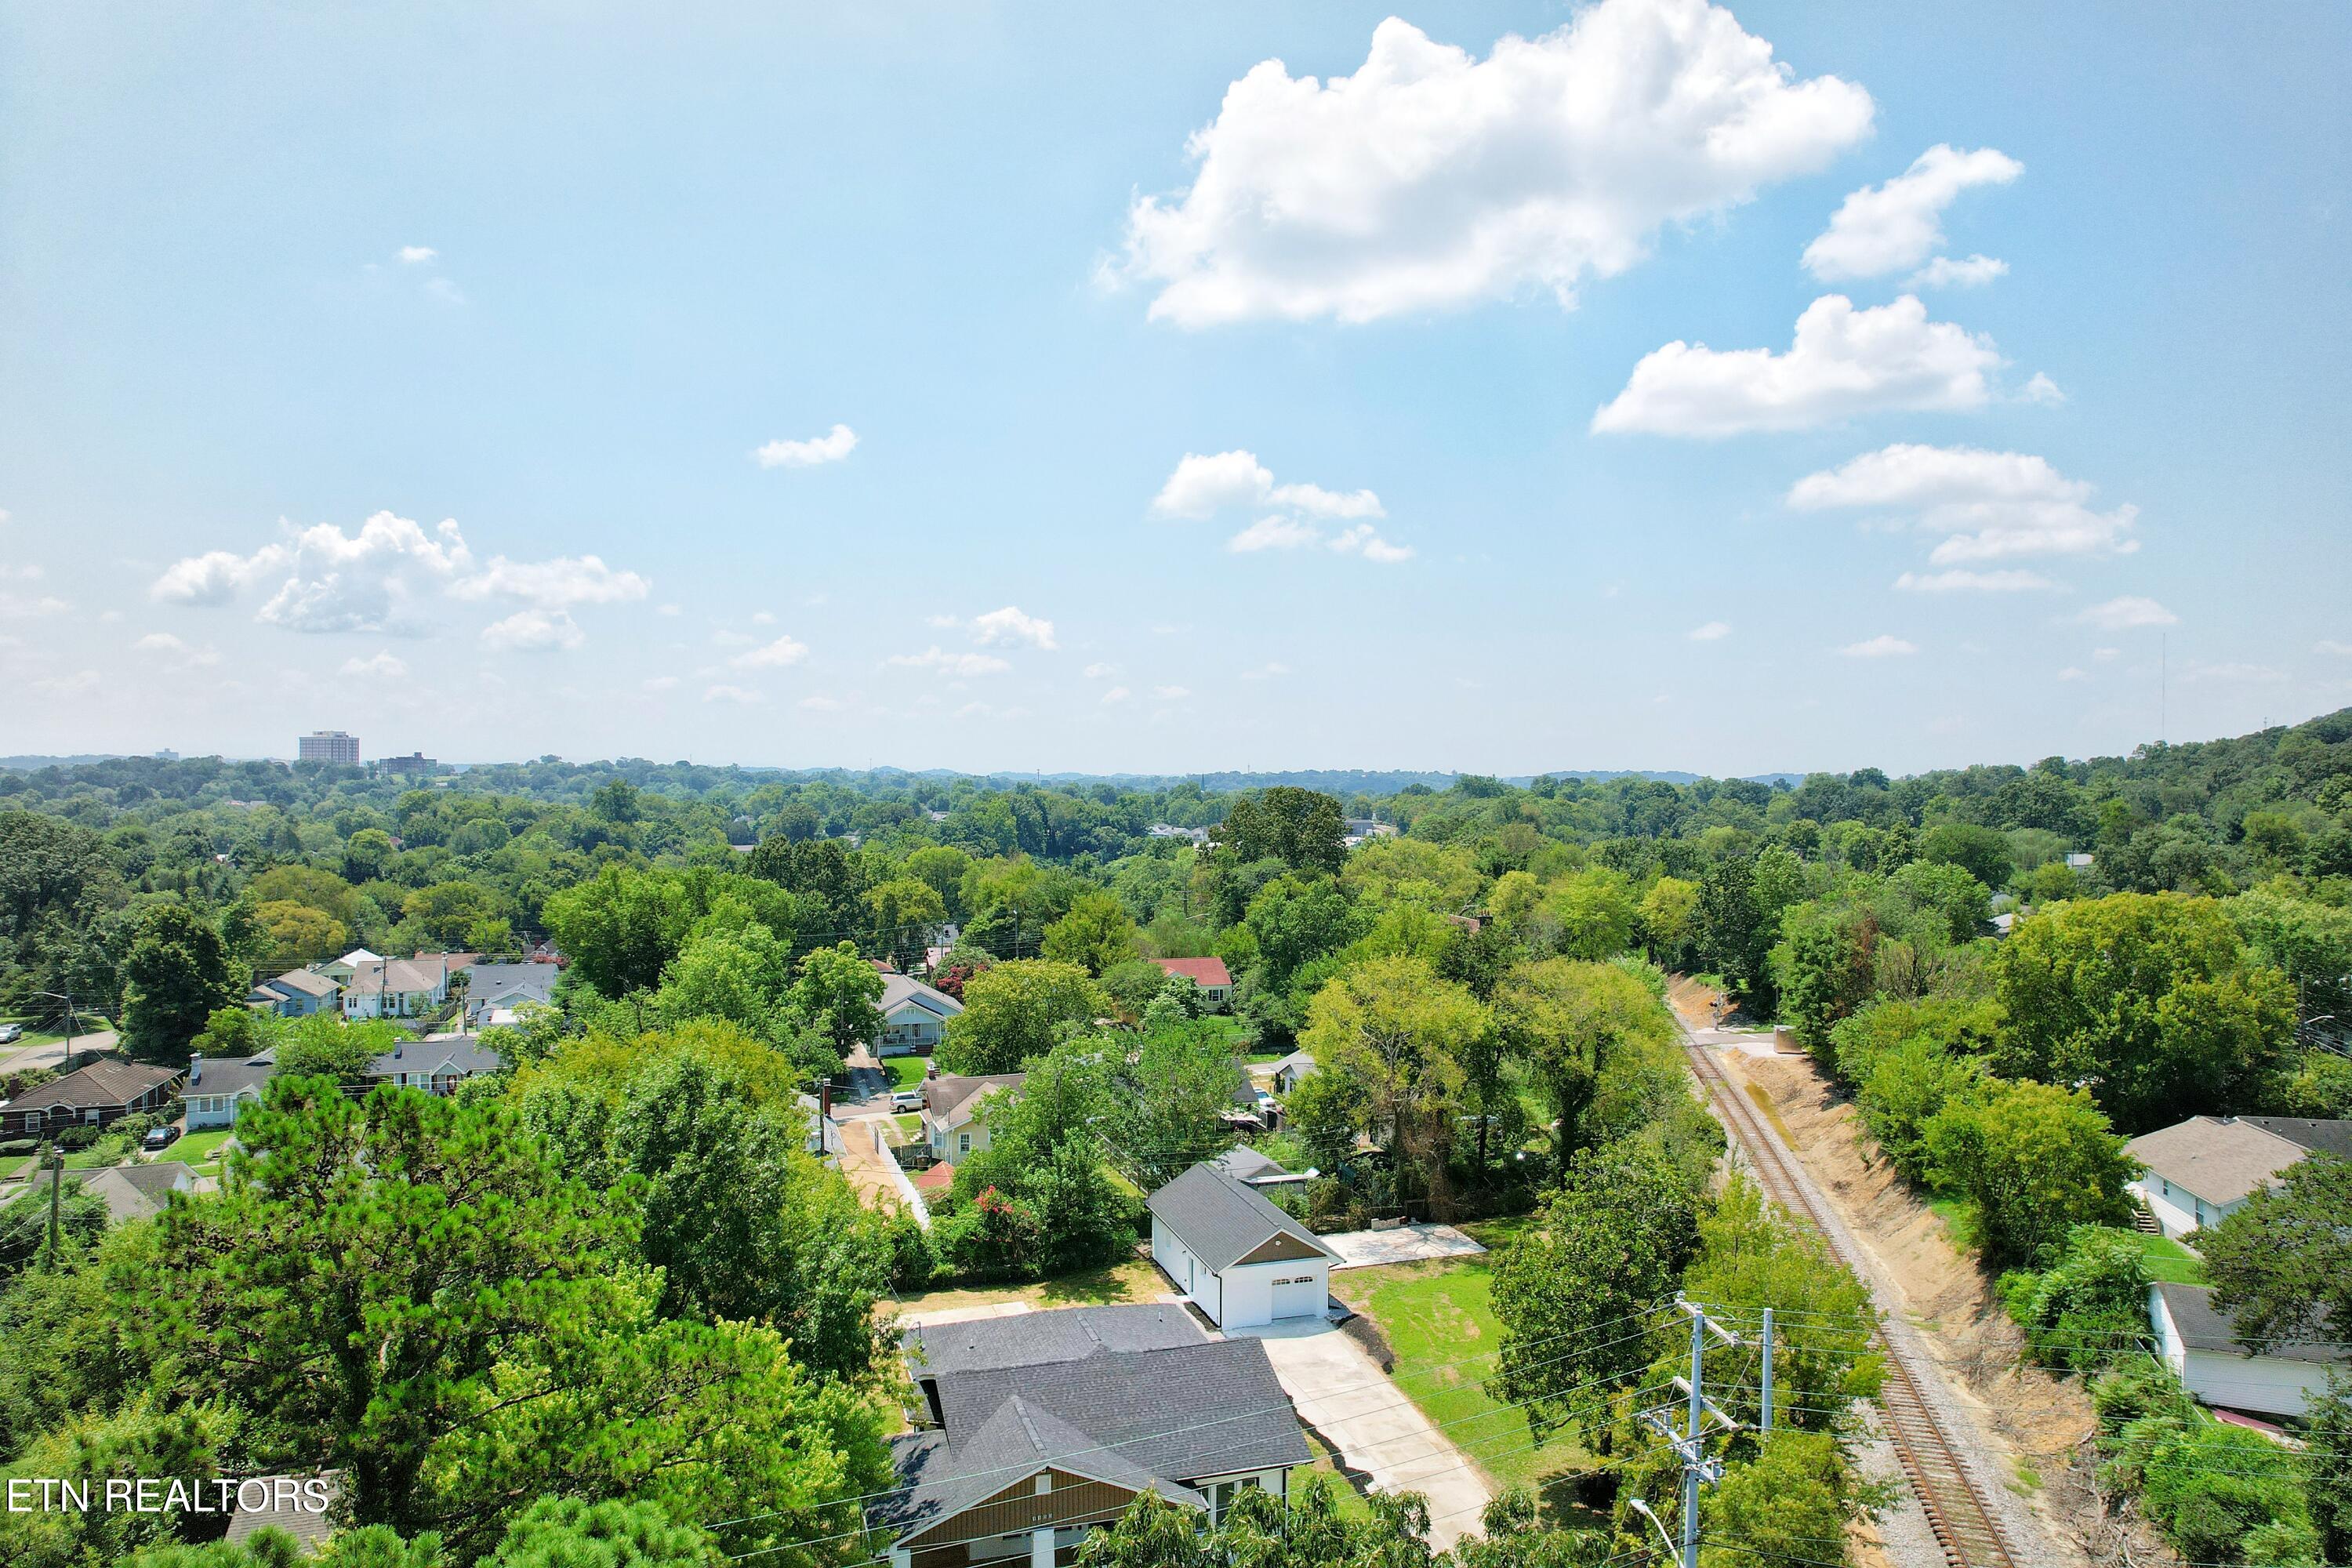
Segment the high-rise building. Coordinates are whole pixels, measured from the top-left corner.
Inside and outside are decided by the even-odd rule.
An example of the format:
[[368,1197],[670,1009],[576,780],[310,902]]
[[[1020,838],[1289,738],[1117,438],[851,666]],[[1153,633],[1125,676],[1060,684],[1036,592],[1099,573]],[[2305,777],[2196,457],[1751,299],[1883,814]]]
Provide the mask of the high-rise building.
[[357,765],[360,761],[360,744],[357,736],[340,731],[320,731],[298,738],[298,761],[324,763],[341,765]]
[[419,752],[404,756],[390,756],[380,759],[379,765],[387,773],[431,775],[437,768],[436,759],[425,757]]

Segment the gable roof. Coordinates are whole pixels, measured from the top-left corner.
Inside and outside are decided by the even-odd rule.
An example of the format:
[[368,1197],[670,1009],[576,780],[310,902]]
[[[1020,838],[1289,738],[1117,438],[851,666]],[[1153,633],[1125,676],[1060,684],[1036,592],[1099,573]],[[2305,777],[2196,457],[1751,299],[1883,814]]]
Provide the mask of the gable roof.
[[988,1092],[1018,1089],[1025,1079],[1025,1073],[970,1076],[945,1075],[926,1080],[923,1090],[926,1112],[941,1121],[966,1120],[977,1113],[979,1099]]
[[963,1010],[962,1005],[954,998],[922,982],[902,973],[893,972],[883,974],[884,991],[875,1005],[885,1016],[911,1005],[941,1018],[952,1017]]
[[1218,1155],[1210,1163],[1234,1179],[1245,1184],[1265,1176],[1281,1176],[1288,1173],[1284,1166],[1249,1145],[1237,1144]]
[[2307,1152],[2327,1153],[2340,1159],[2352,1160],[2352,1120],[2338,1120],[2261,1116],[2250,1116],[2237,1119],[2300,1146]]
[[507,1064],[495,1051],[480,1046],[476,1036],[452,1035],[405,1042],[373,1058],[365,1070],[370,1078],[387,1078],[400,1074],[450,1074],[466,1077],[502,1070]]
[[1009,1401],[1017,1394],[1027,1407],[1060,1417],[1096,1445],[1157,1477],[1172,1481],[1305,1464],[1311,1460],[1295,1412],[1258,1339],[1242,1338],[1138,1352],[1108,1352],[1045,1365],[969,1371],[938,1379],[943,1426],[958,1451]]
[[1195,958],[1160,958],[1150,961],[1168,973],[1181,975],[1192,980],[1202,987],[1229,987],[1232,983],[1224,960],[1217,957],[1199,957]]
[[902,1542],[1049,1468],[1109,1484],[1134,1494],[1150,1490],[1173,1502],[1205,1509],[1207,1500],[1196,1490],[1154,1474],[1116,1448],[1101,1444],[1051,1410],[1016,1394],[1005,1399],[987,1419],[960,1443],[937,1442],[910,1449],[908,1468],[900,1473],[913,1483],[910,1491],[885,1512]]
[[322,997],[333,995],[340,988],[339,983],[328,976],[305,969],[295,969],[272,977],[261,983],[264,987]]
[[429,993],[443,985],[455,966],[446,970],[441,956],[427,959],[398,959],[368,961],[357,964],[345,989],[355,994]]
[[189,1078],[182,1092],[191,1096],[234,1096],[249,1090],[257,1094],[275,1068],[274,1052],[266,1051],[249,1058],[206,1058],[200,1056],[192,1058]]
[[2305,1157],[2307,1147],[2247,1119],[2199,1117],[2131,1139],[2125,1150],[2157,1176],[2216,1206],[2234,1203],[2268,1185],[2277,1174]]
[[1336,1259],[1338,1256],[1301,1224],[1255,1190],[1212,1163],[1196,1163],[1150,1196],[1147,1206],[1209,1269],[1221,1271],[1277,1237],[1286,1237],[1303,1244],[1321,1257]]
[[167,1194],[173,1191],[193,1191],[196,1177],[193,1169],[181,1162],[159,1162],[106,1168],[84,1173],[79,1184],[83,1192],[98,1196],[107,1205],[111,1222],[118,1224],[150,1216],[167,1207]]
[[268,1502],[261,1508],[247,1510],[240,1504],[230,1520],[225,1539],[233,1543],[244,1541],[264,1528],[280,1530],[293,1538],[303,1555],[313,1555],[331,1533],[329,1512],[313,1512],[281,1497],[279,1480],[292,1480],[299,1486],[315,1479],[323,1483],[331,1510],[341,1494],[341,1471],[323,1471],[313,1477],[257,1477],[268,1484]]
[[476,1005],[510,996],[520,996],[542,1003],[551,1001],[552,990],[562,971],[555,964],[537,963],[476,963],[468,967],[467,1003]]
[[1287,1070],[1301,1076],[1317,1070],[1318,1065],[1310,1052],[1302,1048],[1297,1050],[1271,1064],[1270,1068],[1276,1075]]
[[[2212,1288],[2160,1282],[2150,1289],[2160,1298],[2185,1348],[2244,1356],[2251,1354],[2235,1336],[2233,1319],[2214,1307]],[[2352,1352],[2344,1342],[2330,1340],[2322,1342],[2273,1342],[2263,1353],[2273,1357],[2323,1363],[2352,1364]]]
[[18,1110],[58,1108],[79,1110],[124,1107],[153,1089],[174,1082],[180,1076],[178,1069],[102,1058],[50,1081],[20,1091],[13,1100],[0,1102]]
[[1147,1351],[1209,1342],[1205,1334],[1182,1305],[1170,1303],[1065,1309],[911,1328],[902,1337],[913,1375],[921,1380],[966,1372],[1055,1364],[1097,1353]]

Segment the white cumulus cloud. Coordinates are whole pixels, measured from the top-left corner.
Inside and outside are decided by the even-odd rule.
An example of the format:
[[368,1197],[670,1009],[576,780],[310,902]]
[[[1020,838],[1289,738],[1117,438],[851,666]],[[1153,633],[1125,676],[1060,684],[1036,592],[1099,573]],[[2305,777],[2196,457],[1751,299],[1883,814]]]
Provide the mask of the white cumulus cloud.
[[1944,243],[1940,222],[1943,212],[1968,188],[2011,182],[2023,172],[2022,164],[1990,148],[1962,152],[1940,143],[1921,154],[1904,174],[1875,186],[1867,186],[1847,195],[1825,232],[1810,243],[1802,258],[1806,269],[1823,280],[1875,277],[1918,265]]
[[1915,644],[1895,636],[1883,634],[1874,637],[1847,645],[1837,651],[1843,657],[1860,658],[1877,658],[1912,655],[1919,651]]
[[1057,647],[1052,621],[1029,616],[1016,606],[1009,605],[974,617],[970,625],[973,639],[983,646],[1026,646],[1050,652]]
[[[1944,536],[1928,558],[1938,567],[2029,556],[2124,554],[2138,549],[2131,534],[2137,510],[2128,503],[2102,513],[2088,505],[2094,486],[2067,478],[2041,456],[1969,447],[1896,444],[1800,479],[1788,494],[1788,504],[1795,510],[1864,509],[1908,513],[1919,530]],[[1994,586],[1961,578],[1949,586]]]
[[404,661],[386,650],[363,659],[355,656],[344,661],[339,671],[345,678],[368,678],[394,679],[404,677],[408,672],[408,667]]
[[565,610],[524,609],[483,628],[479,640],[487,647],[501,650],[536,652],[575,649],[584,642],[584,634]]
[[755,705],[764,700],[761,694],[755,690],[730,684],[715,684],[707,688],[701,700],[707,703],[725,701],[745,706]]
[[1188,697],[1192,694],[1188,688],[1179,685],[1159,685],[1152,689],[1153,696],[1160,700],[1178,700]]
[[1377,494],[1366,489],[1339,493],[1311,483],[1276,484],[1274,474],[1249,451],[1238,449],[1212,455],[1186,453],[1153,500],[1151,510],[1163,516],[1202,519],[1230,508],[1279,506],[1309,516],[1347,519],[1385,516]]
[[1253,552],[1269,550],[1298,548],[1314,545],[1321,541],[1321,531],[1312,524],[1285,516],[1268,516],[1234,533],[1227,542],[1226,548],[1234,552]]
[[1863,88],[1829,76],[1801,79],[1727,10],[1695,0],[1602,0],[1537,39],[1506,35],[1483,60],[1392,16],[1375,28],[1366,60],[1352,77],[1293,77],[1280,59],[1265,60],[1229,86],[1215,119],[1188,142],[1195,174],[1188,189],[1133,204],[1119,274],[1156,289],[1150,316],[1192,328],[1256,318],[1368,320],[1545,290],[1567,306],[1583,278],[1615,276],[1640,261],[1661,228],[1729,209],[1772,183],[1817,169],[1868,133],[1874,105]]
[[397,259],[403,264],[409,265],[427,264],[436,260],[438,256],[437,250],[432,247],[420,245],[407,245],[400,247],[396,253]]
[[1937,256],[1906,279],[1906,286],[1914,289],[1930,289],[1952,287],[1972,288],[1984,286],[2007,274],[2010,268],[2004,260],[1978,254],[1963,258]]
[[1728,623],[1717,620],[1706,623],[1691,630],[1686,636],[1688,640],[1705,642],[1723,639],[1730,635],[1732,629]]
[[2180,617],[2153,598],[2126,595],[2087,608],[2075,617],[2078,622],[2108,631],[2166,626],[2178,624]]
[[1983,406],[1991,395],[1988,375],[2003,363],[1991,342],[1952,323],[1930,321],[1918,298],[1907,294],[1885,305],[1857,310],[1844,296],[1830,295],[1814,300],[1799,318],[1789,352],[1758,349],[1721,351],[1677,340],[1643,357],[1617,397],[1596,412],[1591,426],[1595,432],[1719,437],[1751,431],[1803,429],[1885,410],[1965,410]]
[[1925,574],[1903,573],[1894,584],[1900,591],[1931,593],[1964,591],[2001,592],[2051,591],[2059,586],[2050,579],[2030,571],[2009,569],[1984,572],[1958,569]]
[[1131,699],[1132,694],[1129,689],[1124,686],[1115,686],[1105,691],[1099,701],[1103,705],[1114,705],[1126,702]]
[[847,425],[837,423],[824,436],[801,440],[777,439],[767,442],[753,451],[754,459],[763,468],[795,468],[813,467],[841,460],[848,457],[859,442],[856,435]]
[[746,669],[783,668],[801,662],[808,653],[807,647],[788,635],[734,656],[729,661],[733,668]]
[[884,662],[889,667],[927,669],[955,677],[972,677],[1002,673],[1012,668],[1007,660],[994,656],[971,652],[944,650],[934,646],[919,653],[889,656]]
[[641,600],[649,592],[649,581],[635,572],[615,570],[593,554],[580,557],[560,557],[539,563],[514,562],[502,555],[493,557],[487,566],[453,583],[452,595],[466,600],[505,597],[546,609]]
[[1380,537],[1370,524],[1360,522],[1327,541],[1328,549],[1344,553],[1360,553],[1364,559],[1378,563],[1397,563],[1411,559],[1415,552],[1411,547],[1397,545]]

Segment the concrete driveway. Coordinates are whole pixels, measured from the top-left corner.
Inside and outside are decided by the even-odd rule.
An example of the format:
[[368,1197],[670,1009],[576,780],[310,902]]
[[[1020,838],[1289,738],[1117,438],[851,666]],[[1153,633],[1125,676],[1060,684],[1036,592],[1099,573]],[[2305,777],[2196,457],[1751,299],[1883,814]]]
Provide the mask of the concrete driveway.
[[1340,1256],[1333,1269],[1432,1260],[1483,1253],[1488,1249],[1465,1234],[1448,1225],[1423,1223],[1382,1229],[1323,1235],[1318,1238]]
[[1478,1469],[1377,1364],[1360,1342],[1334,1326],[1320,1322],[1303,1327],[1286,1325],[1233,1331],[1262,1340],[1276,1373],[1301,1416],[1337,1454],[1347,1468],[1369,1475],[1372,1486],[1384,1492],[1419,1491],[1429,1502],[1432,1546],[1448,1549],[1462,1534],[1477,1532],[1481,1514],[1493,1495]]

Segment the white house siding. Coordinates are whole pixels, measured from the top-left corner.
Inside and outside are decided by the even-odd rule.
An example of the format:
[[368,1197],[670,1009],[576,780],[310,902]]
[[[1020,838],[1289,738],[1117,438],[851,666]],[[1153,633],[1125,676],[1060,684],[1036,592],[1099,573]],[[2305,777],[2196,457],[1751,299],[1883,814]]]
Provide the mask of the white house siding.
[[2252,1356],[2186,1347],[2160,1295],[2151,1291],[2151,1313],[2162,1357],[2193,1396],[2208,1405],[2286,1417],[2302,1417],[2314,1395],[2326,1390],[2330,1368],[2323,1364],[2278,1356]]
[[260,1098],[255,1092],[240,1096],[220,1095],[196,1095],[186,1097],[184,1125],[189,1131],[233,1125],[243,1102]]
[[887,1056],[913,1054],[927,1047],[935,1048],[944,1037],[944,1020],[929,1009],[910,1002],[884,1016],[882,1031],[876,1044],[877,1055]]
[[2223,1205],[2210,1204],[2183,1187],[2151,1173],[2126,1185],[2144,1199],[2166,1237],[2177,1240],[2194,1231],[2211,1226],[2242,1205],[2242,1201]]
[[1328,1300],[1328,1259],[1314,1258],[1231,1266],[1220,1275],[1225,1314],[1217,1320],[1225,1329],[1265,1325],[1277,1321],[1276,1280],[1308,1280],[1307,1286],[1294,1285],[1283,1291],[1282,1317],[1303,1318],[1320,1314]]
[[1167,1226],[1164,1221],[1155,1215],[1152,1225],[1152,1253],[1155,1262],[1186,1297],[1201,1308],[1213,1321],[1223,1325],[1223,1291],[1219,1276],[1198,1259]]

